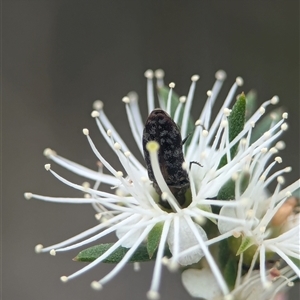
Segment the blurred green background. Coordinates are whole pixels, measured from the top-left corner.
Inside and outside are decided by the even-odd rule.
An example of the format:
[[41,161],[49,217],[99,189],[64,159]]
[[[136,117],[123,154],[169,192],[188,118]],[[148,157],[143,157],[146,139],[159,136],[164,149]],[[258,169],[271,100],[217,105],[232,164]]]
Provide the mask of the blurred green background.
[[[61,275],[68,275],[81,267],[70,259],[76,255],[76,251],[63,253],[53,257],[47,254],[36,255],[33,247],[40,242],[46,246],[61,241],[95,225],[94,212],[90,206],[62,205],[25,200],[22,193],[29,191],[44,195],[81,196],[77,192],[58,182],[43,167],[47,160],[42,153],[44,148],[51,147],[63,156],[94,169],[96,160],[82,133],[82,128],[87,127],[103,155],[118,169],[119,164],[98,132],[90,114],[94,100],[101,99],[105,104],[105,110],[120,134],[131,146],[132,152],[137,152],[128,126],[124,106],[120,99],[133,89],[139,93],[141,104],[146,98],[146,83],[143,74],[146,69],[164,68],[167,82],[175,81],[178,95],[186,95],[190,84],[190,77],[194,74],[200,74],[193,109],[196,118],[206,98],[206,91],[212,87],[215,72],[223,68],[228,75],[220,100],[224,97],[237,76],[242,76],[246,82],[239,92],[256,88],[259,104],[277,94],[288,112],[290,129],[285,136],[287,147],[281,154],[284,166],[292,166],[294,171],[286,176],[288,183],[299,178],[299,2],[294,0],[280,1],[169,1],[55,1],[3,0],[2,5],[2,127],[2,235],[2,299],[44,300],[63,299],[77,300],[104,299],[130,299],[135,300],[146,299],[145,293],[149,288],[153,267],[152,263],[142,265],[142,270],[136,274],[130,264],[100,292],[93,291],[89,286],[91,281],[102,278],[113,266],[102,264],[90,272],[66,284],[62,284],[59,279]],[[180,276],[164,270],[161,287],[161,299],[191,299],[182,288]],[[55,166],[59,173],[80,184],[83,180]],[[299,299],[295,287],[289,299]],[[146,104],[141,109],[146,119]],[[109,237],[104,241],[112,241],[114,237]]]

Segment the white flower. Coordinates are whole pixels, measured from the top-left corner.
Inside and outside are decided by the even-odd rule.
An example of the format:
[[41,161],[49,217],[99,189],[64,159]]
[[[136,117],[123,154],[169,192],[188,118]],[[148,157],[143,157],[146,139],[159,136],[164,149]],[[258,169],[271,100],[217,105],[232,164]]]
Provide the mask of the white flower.
[[[250,139],[242,140],[238,151],[234,159],[243,160],[243,167],[231,177],[235,184],[235,197],[229,202],[241,204],[234,206],[222,206],[219,215],[224,217],[245,220],[244,224],[233,223],[230,219],[226,220],[221,218],[218,221],[218,228],[221,236],[230,233],[233,239],[239,239],[239,242],[231,242],[232,251],[240,257],[235,287],[230,294],[226,295],[226,299],[263,299],[274,299],[280,290],[293,283],[292,281],[300,277],[299,263],[300,249],[300,228],[299,223],[300,215],[293,212],[297,202],[291,197],[292,193],[299,189],[300,183],[299,179],[282,190],[284,182],[283,174],[291,171],[290,167],[279,170],[269,175],[274,165],[282,163],[282,159],[278,156],[268,165],[269,159],[283,147],[283,142],[278,142],[273,148],[274,140],[271,136],[275,136],[286,129],[285,124],[280,122],[276,125],[272,124],[270,130],[253,143],[249,144]],[[210,280],[212,272],[204,267],[200,270],[189,269],[183,272],[182,280],[184,285],[192,296],[208,299],[219,299],[220,289],[216,286],[208,290],[203,289],[203,276],[206,281]],[[288,265],[279,271],[275,279],[271,276],[274,272],[274,266],[267,261],[271,254],[276,254]],[[277,186],[271,195],[267,188],[277,178]],[[242,278],[242,268],[244,262],[249,268],[248,272]],[[259,271],[252,270],[259,261]],[[245,152],[250,153],[249,157],[245,156]],[[284,113],[283,120],[288,116]]]
[[289,267],[284,267],[280,269],[274,267],[267,272],[267,276],[270,283],[269,287],[264,287],[261,283],[260,276],[260,272],[256,270],[252,272],[250,277],[246,275],[242,277],[239,283],[230,294],[224,297],[220,289],[215,283],[214,275],[209,269],[205,268],[200,270],[196,269],[188,269],[182,272],[182,281],[184,286],[189,292],[192,297],[213,300],[272,300],[287,299],[281,297],[287,288],[293,286],[293,282],[290,280],[295,280],[297,277]]
[[[281,191],[284,180],[281,174],[292,171],[289,167],[280,170],[268,177],[268,173],[275,164],[282,161],[280,157],[276,157],[274,161],[268,166],[265,166],[270,156],[276,150],[272,147],[269,152],[265,149],[253,157],[249,164],[245,165],[244,169],[240,175],[236,177],[236,190],[234,202],[239,202],[243,204],[235,207],[222,207],[219,215],[248,221],[243,225],[238,225],[221,219],[218,223],[218,227],[221,234],[231,232],[234,237],[242,237],[242,242],[236,254],[244,252],[252,246],[256,246],[256,250],[252,260],[248,275],[249,277],[256,262],[259,258],[260,271],[262,286],[269,286],[270,282],[267,278],[266,267],[267,260],[266,255],[271,253],[275,253],[285,261],[298,277],[300,277],[300,271],[294,260],[299,260],[300,244],[300,239],[299,214],[289,216],[286,213],[287,210],[291,215],[291,206],[287,200],[295,190],[299,189],[299,180],[298,180]],[[267,187],[276,177],[278,183],[274,192],[269,196],[267,192]],[[249,176],[249,181],[245,190],[241,191],[241,181],[244,175]],[[282,224],[275,225],[272,221],[276,215],[278,217],[283,214]],[[286,208],[282,209],[284,204],[288,204],[288,211]],[[286,226],[280,230],[280,225]],[[288,217],[288,221],[284,222]]]
[[191,296],[195,298],[212,299],[216,299],[221,298],[222,292],[219,287],[219,286],[215,284],[215,278],[213,273],[207,268],[200,269],[202,270],[196,269],[188,269],[182,272],[182,282],[184,286]]
[[[266,146],[272,144],[284,129],[284,118],[272,127],[263,138],[250,145],[250,139],[253,126],[264,112],[266,106],[277,102],[275,97],[265,103],[247,122],[244,128],[231,142],[228,138],[228,123],[227,119],[230,114],[229,106],[234,98],[237,88],[243,83],[241,78],[237,78],[216,117],[212,120],[211,111],[226,75],[222,70],[216,73],[216,81],[211,91],[207,92],[208,98],[191,135],[189,146],[184,145],[185,163],[182,167],[188,172],[190,188],[189,204],[180,206],[166,182],[159,165],[158,156],[159,144],[150,141],[147,145],[155,178],[161,192],[161,198],[155,191],[149,178],[144,163],[137,160],[105,115],[102,101],[95,101],[92,114],[102,135],[118,158],[126,174],[113,168],[97,150],[87,129],[83,130],[93,151],[100,162],[98,171],[91,170],[68,160],[58,155],[52,149],[46,149],[44,154],[54,162],[77,174],[95,182],[92,187],[88,184],[78,185],[67,180],[52,170],[49,163],[45,166],[58,180],[86,194],[81,198],[55,198],[28,193],[24,194],[27,199],[33,198],[53,202],[82,204],[91,203],[97,211],[96,217],[101,223],[76,236],[57,244],[45,248],[41,245],[36,246],[36,252],[48,252],[52,254],[77,248],[96,241],[110,233],[116,233],[118,241],[103,254],[88,265],[71,275],[61,277],[62,281],[66,281],[79,275],[101,262],[121,246],[129,248],[126,254],[110,273],[100,280],[92,283],[92,288],[99,289],[116,275],[145,241],[154,228],[161,225],[161,235],[158,245],[152,281],[148,297],[155,300],[159,297],[158,293],[163,259],[166,243],[173,255],[168,261],[168,265],[171,269],[179,265],[187,266],[197,262],[204,256],[223,295],[229,295],[229,290],[213,256],[209,250],[209,246],[232,235],[232,228],[249,228],[243,214],[238,218],[233,212],[246,209],[243,201],[231,201],[213,200],[227,181],[244,170],[244,166],[252,160],[256,161]],[[143,148],[141,142],[144,126],[138,105],[137,96],[134,92],[121,99],[126,105],[126,111],[133,136],[143,156]],[[195,87],[199,76],[194,75],[187,98],[182,96],[172,117],[176,123],[182,115],[181,130],[181,137],[189,136],[188,125]],[[149,70],[145,73],[148,84],[148,114],[154,109],[153,77],[156,76],[158,88],[163,86],[163,73],[160,69],[154,73]],[[203,228],[207,220],[213,224],[224,222],[226,229],[220,235],[208,241],[207,234]],[[167,103],[159,97],[159,106],[171,115],[173,84],[171,82]],[[230,148],[240,141],[239,150],[236,156],[231,157]],[[100,191],[99,187],[102,183],[107,184],[113,188],[111,193]],[[222,207],[222,214],[213,213],[211,205]],[[198,161],[201,165],[187,168],[187,162]],[[220,161],[225,155],[228,163],[220,168]],[[170,209],[158,203],[165,200]],[[271,200],[275,205],[278,201],[277,197]],[[107,169],[110,174],[104,174],[103,168]]]
[[267,273],[267,276],[270,283],[268,287],[261,285],[260,271],[252,271],[250,278],[247,275],[242,278],[241,282],[232,292],[233,299],[252,300],[271,300],[282,299],[280,295],[289,287],[293,286],[292,280],[294,280],[298,277],[293,272],[290,267],[286,267],[279,269],[275,268],[270,269]]

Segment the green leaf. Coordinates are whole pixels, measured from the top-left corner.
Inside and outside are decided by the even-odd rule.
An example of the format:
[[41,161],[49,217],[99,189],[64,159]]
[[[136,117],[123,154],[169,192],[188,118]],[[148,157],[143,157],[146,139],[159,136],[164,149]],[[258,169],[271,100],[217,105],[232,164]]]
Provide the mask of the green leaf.
[[[257,246],[252,240],[250,237],[245,237],[239,236],[241,237],[236,238],[232,236],[227,239],[228,243],[228,246],[232,254],[238,259],[240,254],[243,253],[243,264],[245,267],[251,265],[253,258],[257,250]],[[266,257],[271,259],[273,257],[273,253],[269,252],[266,252]],[[259,260],[259,258],[256,259]]]
[[[229,141],[231,141],[243,130],[245,122],[246,104],[246,98],[243,92],[241,95],[239,95],[235,104],[232,109],[231,113],[228,119],[229,133]],[[235,182],[231,179],[226,182],[218,192],[217,199],[222,200],[228,200],[235,199]],[[227,158],[225,154],[221,160],[218,168],[224,167],[227,163]],[[231,157],[234,157],[238,146],[238,142],[230,149]],[[213,213],[219,213],[221,207],[213,207]],[[241,190],[245,190],[246,187],[242,179],[242,185]]]
[[[235,182],[231,179],[225,183],[221,188],[218,193],[217,198],[219,200],[231,200],[235,199]],[[220,211],[220,208],[219,209]]]
[[[168,97],[170,89],[169,88],[164,86],[165,87],[158,88],[158,94],[160,98],[160,99],[164,104],[167,108]],[[179,96],[175,93],[174,89],[172,92],[171,103],[171,116],[173,119],[178,103],[179,105]]]
[[246,108],[245,119],[248,120],[252,116],[256,109],[257,105],[257,94],[255,90],[251,90],[247,93],[246,97],[247,101],[246,102]]
[[219,246],[219,261],[221,269],[224,269],[226,265],[226,262],[228,258],[231,254],[231,249],[230,251],[229,245],[227,239],[220,241]]
[[240,182],[240,192],[243,193],[244,193],[244,192],[248,186],[250,181],[250,173],[248,172],[244,172],[239,175],[243,177],[241,179]]
[[300,188],[299,188],[293,192],[292,195],[297,198],[300,198]]
[[220,267],[225,280],[231,290],[233,288],[235,283],[237,271],[238,258],[232,253],[227,240],[222,240],[219,244],[219,257]]
[[[231,179],[225,183],[221,188],[218,193],[217,198],[219,200],[231,200],[235,199],[235,187],[236,181],[234,181]],[[250,178],[250,174],[247,172],[243,172],[245,173],[240,173],[240,175],[238,175],[243,177],[240,180],[240,192],[242,193],[245,191],[249,184]]]
[[[228,118],[229,134],[229,140],[230,142],[243,130],[245,122],[246,104],[246,98],[244,93],[243,93],[238,96],[238,97],[236,102],[233,107],[231,112]],[[230,150],[231,158],[233,158],[234,157],[238,147],[238,141],[236,144],[232,146]],[[219,165],[219,169],[227,164],[227,157],[228,156],[224,155],[221,160]]]
[[150,259],[152,258],[154,254],[158,247],[160,240],[163,228],[163,223],[161,222],[162,223],[157,223],[153,228],[148,235],[147,244],[147,251]]
[[254,242],[252,238],[248,237],[244,237],[243,236],[242,241],[238,250],[237,251],[236,255],[239,255],[244,252],[252,246],[254,245]]
[[223,275],[230,289],[233,289],[235,284],[237,273],[237,259],[231,256],[227,259],[226,265],[223,271]]
[[273,110],[268,114],[261,119],[255,126],[251,135],[251,141],[249,142],[253,143],[254,142],[259,138],[267,131],[271,128],[272,123],[277,122],[282,118],[282,113],[283,115],[284,109],[281,107],[280,107]]
[[299,259],[292,257],[289,256],[289,257],[298,268],[300,269],[300,259]]
[[[179,96],[175,93],[174,89],[172,92],[171,103],[171,117],[174,118],[175,112],[177,107],[179,103]],[[167,106],[168,98],[169,91],[170,89],[166,87],[160,87],[162,88],[158,88],[158,94],[159,96],[161,101]],[[194,131],[195,126],[193,121],[191,117],[189,117],[187,130],[187,134],[188,134]],[[184,110],[184,106],[183,104],[180,111],[177,125],[181,128],[183,115]],[[186,143],[186,145],[189,145],[189,138]],[[186,136],[182,137],[184,139],[185,137]]]
[[[102,244],[90,247],[80,252],[73,260],[83,262],[92,262],[103,254],[111,247],[115,244],[111,243],[108,243],[106,244]],[[150,259],[146,245],[142,244],[137,249],[128,262],[141,262],[148,261],[152,260],[156,258],[156,251]],[[131,248],[125,248],[120,246],[110,255],[102,262],[107,263],[116,263],[120,262],[125,255],[129,250]],[[165,249],[164,255],[171,258],[171,252],[167,249]]]

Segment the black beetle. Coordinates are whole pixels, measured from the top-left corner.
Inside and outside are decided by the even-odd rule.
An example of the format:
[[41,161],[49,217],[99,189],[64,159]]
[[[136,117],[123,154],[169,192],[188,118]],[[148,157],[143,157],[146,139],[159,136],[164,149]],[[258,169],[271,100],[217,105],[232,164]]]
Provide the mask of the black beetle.
[[[158,154],[158,158],[161,172],[164,179],[170,190],[180,205],[184,206],[186,199],[185,195],[190,186],[188,174],[186,170],[182,166],[184,159],[182,148],[183,143],[180,131],[177,125],[169,115],[164,110],[157,108],[151,112],[147,119],[143,133],[143,145],[144,155],[149,178],[153,183],[153,187],[160,196],[162,193],[158,185],[153,172],[150,160],[150,156],[148,151],[146,148],[146,144],[150,141],[156,141],[160,146]],[[169,203],[160,199],[160,204],[164,207],[169,209],[170,207]]]

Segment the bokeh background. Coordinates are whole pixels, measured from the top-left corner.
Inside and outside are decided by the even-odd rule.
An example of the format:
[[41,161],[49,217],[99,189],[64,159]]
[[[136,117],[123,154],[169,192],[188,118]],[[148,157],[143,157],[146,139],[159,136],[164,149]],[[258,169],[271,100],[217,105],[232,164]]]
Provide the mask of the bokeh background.
[[[146,82],[142,74],[147,69],[164,68],[167,82],[175,81],[177,94],[184,95],[188,91],[191,75],[200,74],[193,110],[197,116],[203,104],[206,91],[212,87],[215,72],[219,69],[226,70],[228,77],[222,94],[223,98],[237,76],[242,76],[246,82],[239,92],[255,88],[260,103],[276,94],[280,97],[281,103],[289,112],[290,129],[285,136],[287,147],[282,153],[284,165],[293,166],[294,171],[286,176],[288,182],[299,178],[299,2],[294,0],[278,1],[190,1],[103,1],[56,1],[2,0],[2,79],[2,181],[2,300],[63,299],[79,300],[106,299],[146,299],[145,294],[149,287],[153,267],[152,263],[143,264],[141,272],[135,273],[129,265],[100,292],[93,291],[89,285],[92,280],[102,278],[113,267],[109,265],[100,265],[90,272],[66,284],[60,282],[60,275],[68,275],[80,268],[79,264],[72,261],[77,251],[60,254],[55,257],[45,254],[38,255],[34,253],[34,246],[39,243],[46,245],[61,241],[95,225],[94,212],[90,206],[63,205],[24,200],[23,193],[29,191],[45,195],[80,196],[77,192],[58,182],[43,167],[48,162],[42,153],[44,148],[51,147],[63,156],[94,169],[96,160],[82,133],[82,128],[87,127],[102,153],[115,167],[120,168],[117,161],[100,135],[90,115],[93,101],[99,99],[104,100],[106,112],[119,132],[132,147],[132,152],[137,152],[131,136],[121,98],[132,90],[138,91],[145,119]],[[191,299],[183,289],[179,275],[164,270],[161,288],[161,299]],[[54,166],[54,169],[75,182],[82,183],[83,179]],[[299,299],[296,287],[289,299]],[[104,241],[111,241],[114,237],[109,237]]]

